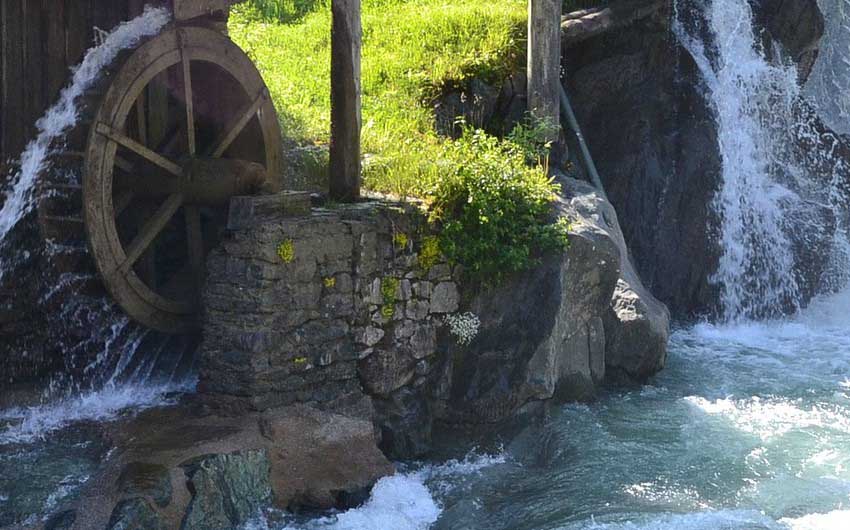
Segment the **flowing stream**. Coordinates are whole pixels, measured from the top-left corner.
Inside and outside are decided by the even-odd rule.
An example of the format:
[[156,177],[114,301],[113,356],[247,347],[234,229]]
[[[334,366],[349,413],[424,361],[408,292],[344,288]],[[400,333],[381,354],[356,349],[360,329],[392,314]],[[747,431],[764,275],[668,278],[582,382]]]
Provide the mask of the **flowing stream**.
[[[814,211],[846,214],[846,204],[834,188],[834,176],[845,169],[799,108],[803,95],[834,131],[850,130],[844,90],[850,77],[847,1],[823,2],[828,21],[826,51],[806,88],[797,86],[797,70],[761,48],[748,0],[682,0],[676,4],[674,35],[701,69],[706,99],[715,113],[723,172],[714,207],[721,221],[721,264],[713,280],[720,287],[722,312],[717,324],[705,323],[676,330],[671,339],[668,367],[644,388],[608,391],[593,403],[558,407],[541,423],[501,437],[487,444],[491,457],[471,455],[455,462],[423,464],[383,483],[365,507],[319,520],[254,521],[248,528],[329,529],[541,530],[545,529],[676,530],[844,530],[850,527],[850,288],[835,289],[847,281],[847,237],[841,221],[828,223]],[[801,281],[806,270],[794,248],[802,231],[824,242],[828,267],[818,288],[825,292],[804,309]],[[830,168],[825,180],[814,180],[814,167]],[[800,144],[815,147],[801,153]]]
[[[398,475],[380,480],[368,502],[360,508],[319,518],[303,518],[268,512],[250,523],[246,529],[336,530],[522,530],[567,529],[826,530],[850,528],[850,288],[825,293],[802,310],[798,257],[792,251],[794,230],[824,231],[834,278],[823,285],[834,288],[847,274],[845,234],[840,222],[824,227],[816,217],[802,215],[815,205],[838,212],[842,206],[828,185],[809,183],[806,162],[795,158],[797,141],[811,130],[795,113],[800,96],[810,97],[835,130],[850,130],[844,101],[830,98],[830,86],[848,86],[847,2],[823,7],[836,18],[828,26],[829,51],[806,87],[797,87],[795,69],[767,59],[757,43],[748,0],[707,0],[678,8],[673,33],[698,64],[716,119],[723,166],[722,185],[714,205],[721,220],[723,258],[714,280],[722,290],[723,319],[678,329],[672,335],[668,367],[645,387],[607,390],[596,402],[556,407],[544,421],[449,450],[437,460],[402,465]],[[46,406],[0,412],[0,523],[34,521],[79,489],[109,449],[85,420],[106,420],[131,407],[162,403],[174,386],[159,387],[149,382],[148,369],[137,366],[129,384],[112,381],[98,390]],[[134,351],[121,351],[116,370],[127,371]],[[26,204],[8,207],[19,218]]]

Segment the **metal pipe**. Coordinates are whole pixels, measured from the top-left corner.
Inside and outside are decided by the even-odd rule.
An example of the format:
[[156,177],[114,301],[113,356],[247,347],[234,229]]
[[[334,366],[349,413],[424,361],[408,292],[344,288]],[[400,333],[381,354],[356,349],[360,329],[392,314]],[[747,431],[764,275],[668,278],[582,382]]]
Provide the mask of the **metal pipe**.
[[596,167],[594,163],[581,130],[574,113],[572,107],[565,89],[561,83],[559,83],[560,93],[561,111],[562,117],[566,122],[575,135],[578,142],[584,165],[593,183],[597,188],[601,195],[607,200],[608,198]]

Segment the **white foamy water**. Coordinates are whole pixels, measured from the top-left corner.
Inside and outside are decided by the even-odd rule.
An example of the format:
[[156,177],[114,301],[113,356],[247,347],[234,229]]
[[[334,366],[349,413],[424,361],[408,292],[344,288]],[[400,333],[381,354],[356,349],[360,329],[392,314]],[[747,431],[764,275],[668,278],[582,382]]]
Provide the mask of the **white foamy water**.
[[11,409],[0,412],[0,422],[9,422],[9,426],[0,430],[0,445],[14,443],[28,443],[48,436],[57,431],[74,423],[85,421],[111,421],[127,410],[138,411],[158,406],[173,404],[174,400],[169,397],[175,393],[194,391],[194,380],[180,383],[160,384],[153,383],[110,385],[100,390],[86,392],[55,402],[37,406]]
[[820,107],[820,115],[831,128],[839,133],[850,134],[850,0],[819,0],[818,4],[824,16],[825,24],[825,35],[822,40],[817,61],[803,91]]
[[[38,178],[46,168],[48,157],[62,137],[79,119],[77,101],[94,83],[105,68],[114,61],[120,51],[137,45],[141,39],[157,34],[170,21],[171,15],[169,9],[147,7],[142,16],[120,25],[103,39],[102,43],[87,52],[82,63],[75,68],[71,82],[62,91],[58,102],[52,106],[36,124],[38,131],[37,137],[28,144],[20,158],[20,169],[12,178],[10,191],[0,212],[0,245],[12,229],[32,209],[36,203],[35,190]],[[5,274],[8,265],[0,254],[0,278]]]
[[478,477],[483,470],[506,462],[505,454],[483,455],[472,452],[460,460],[451,460],[441,464],[427,465],[408,471],[402,470],[396,475],[379,480],[373,489],[369,500],[361,507],[318,519],[300,522],[286,521],[276,524],[264,516],[248,523],[243,530],[374,530],[378,529],[407,530],[427,530],[436,522],[442,512],[440,499],[451,494],[465,481]]
[[[802,301],[801,274],[807,274],[808,263],[801,263],[798,251],[821,240],[830,248],[820,250],[834,266],[846,266],[847,238],[840,215],[836,226],[830,218],[829,210],[846,209],[846,202],[838,191],[838,172],[846,172],[846,162],[833,158],[834,137],[823,136],[802,110],[797,67],[776,57],[767,57],[761,46],[761,35],[754,26],[752,8],[747,0],[678,0],[673,32],[696,62],[705,85],[706,97],[714,112],[722,167],[720,187],[714,199],[714,208],[721,220],[720,246],[722,252],[718,268],[712,279],[721,289],[721,303],[724,316],[729,321],[774,318],[799,309]],[[840,281],[825,274],[818,284],[833,287]],[[823,176],[824,168],[833,167],[833,176]],[[846,272],[837,275],[846,280]]]
[[681,21],[677,20],[674,32],[696,61],[707,87],[707,97],[714,108],[722,167],[721,186],[713,203],[722,220],[721,235],[722,256],[714,280],[721,286],[723,309],[731,320],[763,316],[784,303],[798,300],[798,287],[792,272],[794,261],[789,237],[783,231],[783,202],[800,202],[795,193],[775,179],[772,173],[780,151],[787,146],[784,135],[789,129],[794,101],[798,94],[795,68],[773,66],[756,47],[751,8],[745,0],[707,0],[702,15],[714,42],[706,43],[690,34]]

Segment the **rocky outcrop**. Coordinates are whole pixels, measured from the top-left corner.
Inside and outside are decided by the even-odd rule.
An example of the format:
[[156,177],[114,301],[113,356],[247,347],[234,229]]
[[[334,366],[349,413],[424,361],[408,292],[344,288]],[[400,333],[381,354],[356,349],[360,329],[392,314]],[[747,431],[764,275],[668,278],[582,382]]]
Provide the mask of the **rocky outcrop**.
[[825,22],[816,0],[762,0],[753,4],[756,23],[765,29],[769,38],[764,41],[769,51],[773,46],[774,42],[779,44],[779,53],[797,65],[800,83],[808,79],[818,55],[819,44],[825,30]]
[[[644,379],[664,366],[669,318],[665,308],[646,291],[631,266],[613,207],[585,182],[565,178],[556,214],[571,221],[569,250],[545,257],[541,264],[493,289],[464,284],[461,268],[447,263],[417,206],[380,200],[313,211],[308,215],[267,214],[252,222],[231,218],[229,236],[209,260],[204,338],[201,350],[201,397],[217,408],[261,411],[301,402],[328,410],[351,409],[346,403],[369,401],[373,406],[359,409],[358,417],[373,421],[384,452],[394,458],[419,456],[429,451],[434,420],[480,424],[504,421],[532,402],[587,398],[604,381],[606,370],[635,379]],[[478,335],[460,341],[446,317],[478,319]],[[231,214],[256,209],[238,207]]]
[[711,209],[711,202],[719,185],[720,165],[714,117],[702,95],[703,90],[697,68],[688,55],[677,47],[669,28],[669,5],[647,17],[565,48],[563,62],[566,73],[567,87],[607,193],[621,220],[625,239],[632,254],[637,271],[649,290],[681,318],[708,311],[714,306],[718,295],[708,280],[719,260],[719,247],[712,241],[718,222]]
[[481,330],[478,338],[467,347],[451,346],[449,356],[452,360],[451,393],[440,409],[446,421],[482,423],[503,421],[531,402],[554,399],[561,401],[591,397],[608,372],[643,380],[663,368],[669,331],[669,312],[643,286],[630,264],[626,247],[613,207],[586,182],[563,178],[564,198],[558,202],[558,215],[567,217],[571,223],[569,248],[562,255],[550,256],[539,266],[512,278],[496,288],[476,293],[470,307],[481,318]]
[[[565,26],[579,28],[582,19],[587,19],[585,26],[603,30],[586,32],[589,37],[565,39],[563,63],[566,74],[566,85],[606,190],[621,219],[624,237],[634,259],[635,268],[649,290],[668,306],[678,318],[689,319],[712,313],[718,310],[719,290],[709,280],[719,264],[719,220],[711,205],[720,184],[721,170],[716,123],[698,70],[690,55],[678,45],[670,27],[672,2],[659,7],[653,0],[615,1],[604,18],[598,9],[594,19],[585,12],[565,17]],[[824,27],[815,0],[768,0],[752,3],[757,24],[764,28],[765,44],[778,42],[786,60],[795,60],[804,80],[811,68]],[[677,6],[683,22],[695,35],[705,31],[704,22],[697,20],[703,4],[683,1]],[[812,267],[800,282],[816,285],[818,267]],[[606,19],[607,25],[596,24],[595,19]]]
[[220,416],[190,402],[177,407],[147,411],[132,419],[108,426],[108,435],[117,450],[112,452],[97,475],[87,483],[79,499],[61,510],[54,528],[167,529],[197,530],[239,528],[260,510],[272,506],[282,509],[309,508],[313,509],[346,508],[362,502],[378,478],[394,473],[393,467],[378,449],[372,422],[302,406],[296,406],[237,416]]

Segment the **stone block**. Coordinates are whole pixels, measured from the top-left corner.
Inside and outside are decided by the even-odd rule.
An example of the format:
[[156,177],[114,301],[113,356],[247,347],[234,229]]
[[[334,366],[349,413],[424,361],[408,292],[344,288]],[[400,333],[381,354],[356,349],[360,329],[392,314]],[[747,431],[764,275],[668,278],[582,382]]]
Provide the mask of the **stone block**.
[[434,289],[431,299],[431,305],[430,309],[431,313],[452,313],[457,311],[459,307],[460,297],[458,289],[456,284],[452,282],[440,282]]

